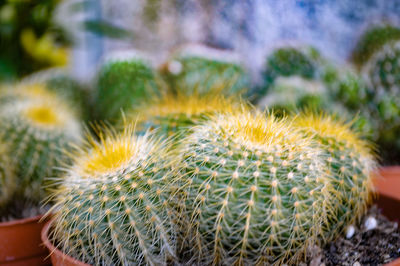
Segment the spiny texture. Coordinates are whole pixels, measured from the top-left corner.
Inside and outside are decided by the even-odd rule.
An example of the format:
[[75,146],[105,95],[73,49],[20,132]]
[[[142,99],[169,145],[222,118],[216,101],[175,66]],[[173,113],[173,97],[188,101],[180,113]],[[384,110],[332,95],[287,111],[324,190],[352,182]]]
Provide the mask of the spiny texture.
[[170,86],[170,90],[179,94],[188,95],[199,95],[206,94],[210,92],[219,93],[226,95],[240,94],[246,92],[249,87],[249,77],[234,54],[230,52],[201,46],[190,47],[190,46],[180,51],[169,60],[162,71],[166,80]]
[[360,38],[355,47],[351,55],[351,60],[356,67],[360,69],[367,63],[369,59],[387,43],[394,40],[400,40],[400,28],[389,25],[377,25],[366,30]]
[[370,60],[363,69],[364,76],[367,81],[370,88],[369,110],[373,117],[375,125],[375,129],[379,134],[377,141],[381,148],[385,152],[383,156],[391,161],[400,158],[400,140],[398,137],[400,134],[400,50],[400,41],[395,42],[391,42],[383,46],[381,50],[372,56]]
[[3,210],[12,199],[16,188],[16,180],[14,168],[10,158],[10,153],[7,146],[2,142],[0,145],[0,217]]
[[61,166],[61,162],[65,162],[63,153],[63,149],[68,149],[68,142],[76,142],[80,140],[81,130],[78,120],[64,103],[58,99],[49,95],[41,97],[25,98],[5,103],[1,105],[0,112],[0,139],[8,144],[12,162],[15,167],[18,183],[17,195],[33,202],[38,203],[45,195],[44,184],[44,179],[48,177],[52,177],[57,174],[56,166]]
[[376,163],[372,154],[371,144],[361,139],[359,135],[351,130],[351,124],[343,122],[328,115],[317,115],[309,112],[296,117],[294,121],[294,125],[304,130],[307,135],[312,136],[321,146],[325,153],[323,157],[327,166],[326,170],[329,174],[327,176],[332,189],[330,192],[332,194],[331,203],[334,207],[329,215],[328,222],[325,226],[325,238],[331,239],[339,235],[345,227],[359,220],[364,214],[371,199],[372,183],[372,172],[376,167]]
[[329,211],[328,186],[318,149],[314,147],[312,140],[288,125],[285,121],[279,121],[271,115],[266,116],[262,113],[253,114],[245,110],[238,114],[230,114],[218,115],[203,125],[196,127],[193,133],[185,139],[182,150],[183,162],[180,170],[185,184],[182,188],[186,201],[189,233],[188,240],[193,253],[193,263],[220,265],[242,265],[294,263],[304,254],[307,247],[317,242],[317,236],[321,234],[325,213]]
[[137,123],[137,133],[142,134],[149,130],[151,131],[155,130],[160,135],[166,137],[174,134],[179,135],[184,135],[188,129],[207,120],[210,115],[217,113],[229,113],[234,112],[235,109],[238,109],[239,104],[232,99],[214,93],[201,96],[197,95],[188,96],[182,95],[175,96],[170,94],[164,97],[143,105],[132,111],[128,116],[128,120]]
[[94,93],[93,101],[95,106],[96,118],[102,120],[107,120],[110,122],[115,122],[121,117],[121,111],[132,108],[143,101],[159,95],[158,87],[156,83],[154,71],[148,63],[143,59],[137,56],[127,59],[111,59],[100,68],[97,79],[97,84]]
[[137,137],[130,127],[126,127],[123,133],[116,135],[111,129],[99,134],[99,141],[89,137],[88,142],[80,149],[73,153],[74,165],[68,169],[64,178],[60,179],[61,185],[53,194],[56,202],[54,208],[50,211],[54,216],[52,242],[65,253],[81,261],[95,265],[165,265],[167,261],[175,259],[175,237],[172,224],[172,214],[169,210],[169,190],[166,185],[171,186],[168,179],[169,165],[168,142],[162,142],[149,135]]

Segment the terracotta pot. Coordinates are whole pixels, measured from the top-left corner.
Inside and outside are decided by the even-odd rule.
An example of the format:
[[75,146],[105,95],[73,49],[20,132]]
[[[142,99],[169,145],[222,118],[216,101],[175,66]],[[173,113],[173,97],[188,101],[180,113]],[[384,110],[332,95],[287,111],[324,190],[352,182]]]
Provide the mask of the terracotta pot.
[[42,244],[40,237],[40,233],[46,221],[40,221],[42,216],[33,217],[9,222],[0,223],[0,265],[5,266],[24,266],[28,265],[32,266],[39,265],[37,266],[50,265],[50,261],[46,257],[48,256],[48,252]]
[[[393,166],[389,167],[384,167],[380,169],[378,176],[375,181],[375,187],[378,193],[378,197],[376,201],[377,205],[381,209],[383,214],[391,220],[394,221],[400,222],[400,166]],[[400,258],[399,258],[385,265],[387,266],[400,266]]]
[[79,261],[63,253],[52,244],[49,239],[48,236],[49,231],[51,227],[51,222],[53,221],[49,221],[42,229],[41,238],[44,244],[50,252],[51,261],[53,265],[54,266],[90,266],[90,265]]

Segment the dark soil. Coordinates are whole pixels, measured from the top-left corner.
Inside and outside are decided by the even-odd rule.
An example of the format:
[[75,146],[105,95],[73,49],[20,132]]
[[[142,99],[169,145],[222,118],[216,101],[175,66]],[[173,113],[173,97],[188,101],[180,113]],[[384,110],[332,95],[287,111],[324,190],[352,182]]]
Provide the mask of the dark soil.
[[[355,266],[364,265],[382,265],[392,261],[400,256],[400,231],[396,222],[392,222],[382,215],[376,206],[373,206],[364,217],[361,223],[355,226],[355,233],[351,238],[347,239],[345,233],[335,241],[326,245],[323,249],[315,247],[309,250],[310,261],[300,264],[304,265],[316,266],[345,265]],[[368,230],[365,227],[365,222],[368,217],[373,217],[377,220],[377,225],[374,229]]]
[[12,205],[7,206],[7,210],[0,211],[0,222],[6,222],[21,219],[32,217],[46,213],[48,209],[48,207],[42,207],[37,204],[20,200],[17,200],[12,203]]

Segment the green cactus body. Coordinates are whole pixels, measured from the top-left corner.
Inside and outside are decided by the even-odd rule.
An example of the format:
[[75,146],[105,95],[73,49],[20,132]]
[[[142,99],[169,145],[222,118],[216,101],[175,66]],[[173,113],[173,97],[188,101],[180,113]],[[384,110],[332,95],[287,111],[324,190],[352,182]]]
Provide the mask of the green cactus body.
[[398,160],[400,157],[400,140],[398,137],[400,133],[400,45],[400,41],[390,42],[382,47],[382,49],[371,57],[370,61],[366,64],[362,71],[364,76],[367,81],[370,88],[370,111],[373,115],[378,133],[377,142],[381,147],[384,152],[383,157],[390,160]]
[[45,178],[50,178],[56,175],[57,171],[54,167],[61,166],[64,161],[63,149],[67,149],[68,142],[76,142],[79,140],[81,133],[80,125],[77,119],[64,103],[48,95],[41,98],[35,98],[15,100],[2,105],[0,109],[1,124],[0,131],[0,137],[4,142],[8,143],[12,161],[15,167],[18,183],[17,195],[35,203],[39,203],[45,196]]
[[201,95],[209,93],[220,93],[226,95],[240,94],[246,92],[249,87],[249,77],[241,65],[239,60],[235,54],[227,51],[215,49],[209,47],[197,46],[187,46],[182,49],[167,62],[162,72],[169,85],[172,92],[185,95]]
[[10,157],[8,148],[3,142],[0,145],[0,217],[2,212],[7,205],[12,199],[13,196],[16,189],[16,181],[15,172]]
[[128,120],[137,123],[137,133],[142,134],[149,130],[154,131],[165,137],[175,134],[178,138],[184,135],[188,129],[205,121],[209,118],[209,116],[217,112],[222,113],[234,112],[239,106],[232,98],[228,98],[217,94],[207,94],[209,95],[197,96],[198,95],[186,96],[182,95],[180,96],[168,95],[155,101],[140,106],[129,114]]
[[125,59],[111,58],[104,63],[101,67],[98,74],[96,87],[94,91],[94,101],[96,118],[102,120],[107,120],[112,123],[118,121],[121,115],[121,111],[134,107],[144,101],[152,99],[160,94],[157,84],[155,74],[149,63],[143,58],[137,55],[126,56]]
[[90,138],[86,144],[73,156],[74,165],[67,169],[65,177],[61,179],[62,185],[54,192],[55,206],[50,212],[54,216],[52,240],[63,252],[81,261],[96,265],[165,265],[167,261],[175,258],[174,232],[172,222],[172,212],[168,210],[169,190],[165,188],[168,183],[167,174],[169,170],[169,156],[167,150],[168,142],[162,142],[150,135],[138,136],[128,126],[123,133],[116,135],[109,130],[99,136],[100,141]]
[[389,25],[379,25],[370,28],[363,34],[358,42],[355,47],[351,55],[351,60],[356,67],[360,69],[368,62],[370,58],[384,46],[388,42],[396,40],[400,40],[400,28]]
[[339,121],[331,116],[325,115],[316,115],[312,113],[305,113],[295,118],[294,125],[305,131],[307,135],[312,136],[321,146],[325,153],[324,158],[327,165],[328,177],[332,190],[331,204],[335,205],[329,216],[328,222],[325,226],[325,238],[332,239],[339,235],[345,227],[359,220],[365,212],[371,199],[372,183],[372,172],[376,167],[376,163],[373,157],[370,145],[368,142],[361,140],[358,134],[354,133],[351,129],[351,124]]
[[287,262],[294,263],[304,254],[307,247],[316,243],[322,229],[320,225],[324,223],[324,213],[329,212],[328,185],[322,167],[319,151],[311,140],[287,125],[285,121],[278,121],[272,116],[265,117],[262,113],[252,114],[246,110],[239,114],[216,115],[213,119],[196,128],[183,142],[181,177],[184,181],[182,194],[186,196],[186,214],[189,219],[189,245],[192,249],[194,261],[206,264],[225,265],[247,265],[281,263]]

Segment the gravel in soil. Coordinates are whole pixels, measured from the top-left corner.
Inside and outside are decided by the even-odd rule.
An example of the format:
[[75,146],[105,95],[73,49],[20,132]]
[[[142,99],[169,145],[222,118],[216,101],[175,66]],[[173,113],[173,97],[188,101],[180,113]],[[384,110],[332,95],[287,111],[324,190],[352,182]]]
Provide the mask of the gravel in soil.
[[308,252],[310,260],[306,263],[301,263],[300,265],[320,266],[341,265],[359,266],[362,265],[382,265],[392,261],[400,256],[400,231],[396,222],[392,222],[382,215],[376,206],[372,206],[363,218],[360,224],[353,226],[354,232],[352,235],[348,230],[335,241],[327,244],[323,249],[316,247],[312,247]]

